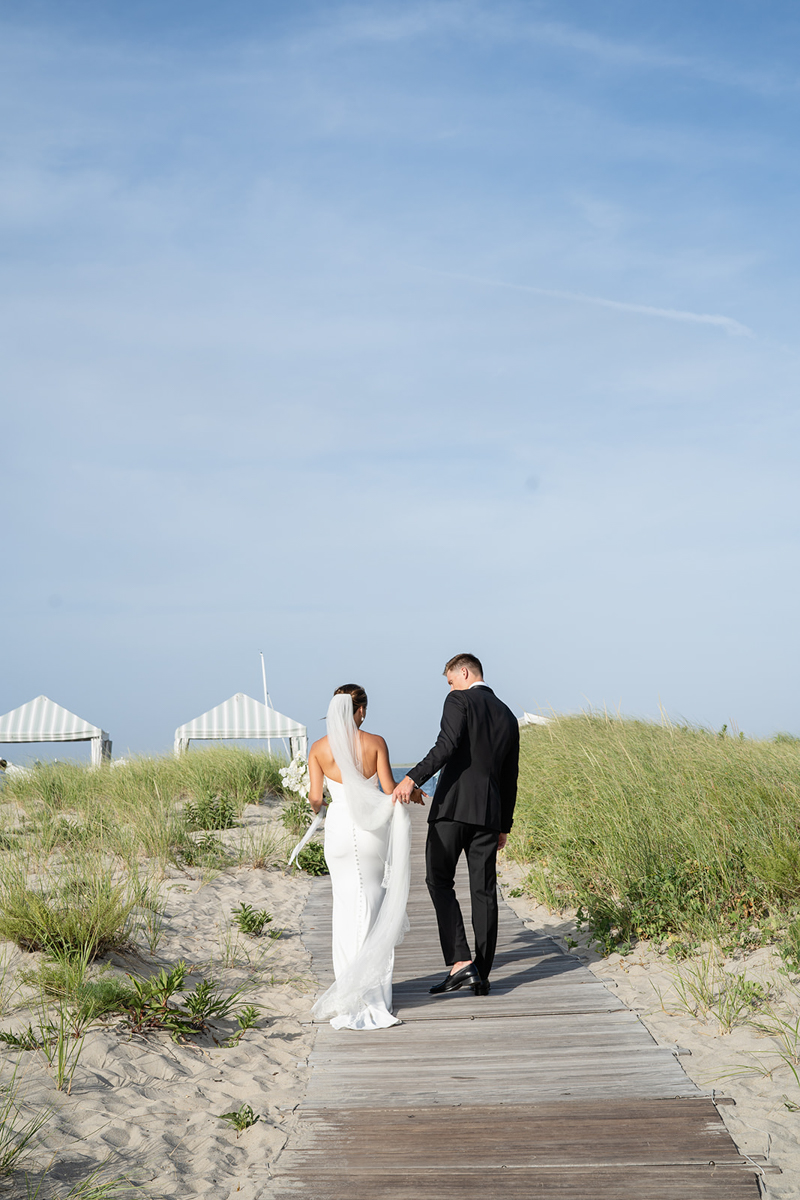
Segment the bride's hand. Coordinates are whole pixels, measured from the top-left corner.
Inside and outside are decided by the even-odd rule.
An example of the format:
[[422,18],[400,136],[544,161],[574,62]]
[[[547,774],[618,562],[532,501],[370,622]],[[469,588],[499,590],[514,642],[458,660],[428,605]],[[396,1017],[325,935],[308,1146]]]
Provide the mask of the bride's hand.
[[425,800],[429,798],[427,794],[423,792],[421,788],[415,788],[411,795],[410,800],[413,803],[419,804],[425,806]]

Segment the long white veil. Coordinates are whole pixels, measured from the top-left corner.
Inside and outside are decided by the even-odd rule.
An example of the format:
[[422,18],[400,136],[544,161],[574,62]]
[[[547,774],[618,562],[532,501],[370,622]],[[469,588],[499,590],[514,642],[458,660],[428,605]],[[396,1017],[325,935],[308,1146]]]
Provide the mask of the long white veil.
[[366,995],[384,976],[389,968],[394,947],[400,943],[409,927],[406,911],[409,890],[411,829],[407,806],[401,803],[392,804],[391,798],[365,779],[361,769],[358,730],[353,717],[352,697],[347,693],[332,697],[327,714],[327,734],[332,753],[341,773],[346,803],[354,824],[363,830],[374,830],[388,824],[389,832],[386,866],[383,883],[385,894],[377,917],[360,950],[345,972],[316,1002],[311,1011],[317,1019],[328,1019],[341,1013],[356,1011],[369,1003]]

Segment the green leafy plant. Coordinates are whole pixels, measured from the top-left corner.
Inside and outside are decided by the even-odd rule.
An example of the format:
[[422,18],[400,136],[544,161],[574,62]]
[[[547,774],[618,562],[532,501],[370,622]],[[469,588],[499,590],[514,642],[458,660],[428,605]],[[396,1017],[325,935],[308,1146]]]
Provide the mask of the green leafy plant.
[[30,1022],[26,1029],[19,1033],[11,1031],[0,1031],[0,1040],[5,1044],[14,1048],[29,1051],[41,1049],[42,1041],[41,1033],[35,1033]]
[[225,848],[213,832],[207,832],[200,837],[196,838],[187,838],[179,845],[178,856],[184,865],[191,867],[220,868],[226,866],[229,861],[229,856]]
[[296,861],[302,870],[313,876],[320,876],[328,873],[328,869],[324,854],[324,849],[322,843],[311,841],[299,854]]
[[238,1110],[231,1112],[219,1115],[218,1119],[228,1122],[237,1132],[237,1138],[242,1132],[251,1127],[260,1120],[260,1116],[254,1113],[253,1109],[249,1104],[243,1103]]
[[134,1032],[145,1033],[166,1030],[172,1034],[174,1040],[202,1033],[212,1019],[223,1019],[233,1012],[243,989],[239,986],[226,996],[220,992],[220,985],[212,979],[200,980],[193,992],[186,992],[182,1003],[173,1003],[173,997],[183,989],[188,966],[181,960],[170,971],[163,967],[159,973],[147,980],[131,977],[133,996],[122,1008],[123,1015]]
[[250,904],[242,902],[232,910],[232,918],[241,932],[253,936],[258,936],[262,933],[264,926],[272,921],[272,916],[265,910],[254,910]]
[[260,1011],[255,1005],[246,1005],[236,1017],[238,1029],[225,1044],[230,1047],[238,1045],[242,1037],[247,1030],[256,1027],[260,1015]]
[[194,799],[187,801],[184,812],[188,827],[192,829],[209,830],[224,830],[234,826],[239,815],[239,806],[228,796],[220,794],[214,795],[207,794]]

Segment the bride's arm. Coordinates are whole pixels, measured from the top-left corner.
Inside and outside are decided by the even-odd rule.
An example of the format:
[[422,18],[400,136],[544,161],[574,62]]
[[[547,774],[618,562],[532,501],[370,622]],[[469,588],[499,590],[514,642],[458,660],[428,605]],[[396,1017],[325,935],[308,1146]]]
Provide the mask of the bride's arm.
[[377,748],[377,772],[379,781],[382,789],[385,794],[391,794],[395,785],[391,769],[387,744],[383,738],[376,734]]
[[[396,785],[391,769],[387,744],[383,738],[379,738],[377,770],[381,787],[385,794],[391,795]],[[415,788],[411,798],[412,802],[424,804],[423,794],[420,789]]]
[[312,746],[308,759],[309,781],[309,803],[315,814],[319,813],[323,805],[324,772],[315,752],[316,747]]

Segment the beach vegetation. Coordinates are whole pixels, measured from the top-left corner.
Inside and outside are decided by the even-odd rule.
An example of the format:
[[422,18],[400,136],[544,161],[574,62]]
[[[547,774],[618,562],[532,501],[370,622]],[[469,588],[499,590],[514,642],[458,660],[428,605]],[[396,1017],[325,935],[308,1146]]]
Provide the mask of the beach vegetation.
[[243,1036],[248,1030],[257,1026],[260,1015],[260,1011],[257,1006],[247,1004],[236,1015],[237,1029],[235,1033],[231,1036],[225,1044],[229,1047],[237,1046]]
[[245,830],[238,840],[236,846],[232,848],[236,864],[240,866],[248,866],[254,869],[266,869],[270,867],[284,864],[288,854],[286,838],[273,829],[265,827],[255,830]]
[[232,855],[223,842],[211,831],[207,831],[196,837],[186,834],[175,848],[175,862],[182,867],[198,867],[208,870],[218,870],[223,869],[231,863]]
[[300,852],[296,860],[301,869],[311,876],[318,876],[328,874],[328,869],[324,854],[323,844],[312,840]]
[[272,921],[272,916],[265,910],[254,910],[250,904],[242,902],[232,910],[232,919],[242,933],[252,936],[259,936],[263,932],[264,926]]
[[189,829],[212,830],[224,830],[235,826],[239,812],[239,807],[231,797],[222,795],[202,794],[186,802],[184,811]]
[[71,762],[40,763],[6,781],[0,800],[6,816],[1,833],[14,848],[36,854],[41,861],[57,851],[74,853],[78,849],[114,856],[132,864],[146,857],[163,868],[181,861],[190,831],[230,829],[239,819],[245,806],[285,795],[280,771],[284,760],[276,756],[235,747],[217,746],[180,755],[136,758],[122,763],[105,764],[97,769]]
[[665,945],[714,939],[726,953],[771,941],[785,944],[791,957],[800,943],[800,797],[800,743],[795,739],[754,740],[690,726],[632,720],[595,713],[555,718],[546,726],[522,730],[518,804],[506,852],[527,870],[524,888],[550,907],[574,906],[602,953],[643,938]]
[[47,1107],[41,1107],[29,1115],[24,1111],[25,1107],[20,1091],[18,1076],[19,1062],[14,1065],[8,1080],[4,1080],[0,1073],[0,1186],[17,1172],[32,1149],[39,1131],[51,1117],[53,1111]]
[[120,880],[100,862],[82,857],[64,863],[57,877],[54,873],[48,882],[31,879],[23,862],[5,862],[0,873],[0,937],[13,941],[22,949],[79,958],[86,955],[92,958],[128,944],[133,930],[133,914],[137,900],[128,880]]
[[303,835],[312,823],[314,814],[307,800],[300,798],[285,803],[281,812],[281,820],[285,828],[293,835],[299,837]]
[[238,1139],[240,1133],[251,1127],[260,1120],[260,1116],[256,1114],[249,1104],[243,1103],[238,1110],[219,1115],[218,1119],[228,1122],[236,1130]]

